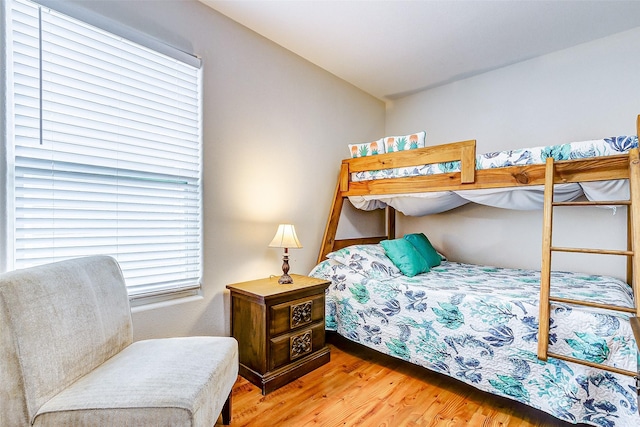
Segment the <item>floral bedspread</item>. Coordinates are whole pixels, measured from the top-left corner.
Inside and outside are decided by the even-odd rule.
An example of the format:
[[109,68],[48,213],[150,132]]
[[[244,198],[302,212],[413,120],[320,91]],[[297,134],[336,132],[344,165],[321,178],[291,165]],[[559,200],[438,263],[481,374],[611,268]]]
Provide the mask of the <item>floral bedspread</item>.
[[[544,164],[547,157],[553,157],[555,161],[572,159],[614,155],[626,153],[632,148],[638,147],[638,136],[619,136],[587,141],[583,141],[549,146],[542,146],[531,148],[526,148],[481,154],[476,156],[476,170],[533,164]],[[357,181],[388,178],[458,172],[460,171],[460,161],[424,165],[420,166],[359,172],[353,174],[353,180]]]
[[[640,426],[635,380],[630,377],[550,358],[545,363],[537,359],[539,272],[535,271],[472,265],[445,261],[427,273],[410,278],[400,275],[368,276],[357,262],[347,265],[329,258],[316,266],[309,275],[332,280],[326,298],[326,328],[354,341],[382,352],[447,375],[486,391],[513,399],[544,411],[566,421],[601,426]],[[554,303],[551,308],[550,351],[636,372],[638,353],[627,315]],[[614,278],[555,271],[552,275],[552,295],[629,306],[633,306],[631,290],[627,284]]]

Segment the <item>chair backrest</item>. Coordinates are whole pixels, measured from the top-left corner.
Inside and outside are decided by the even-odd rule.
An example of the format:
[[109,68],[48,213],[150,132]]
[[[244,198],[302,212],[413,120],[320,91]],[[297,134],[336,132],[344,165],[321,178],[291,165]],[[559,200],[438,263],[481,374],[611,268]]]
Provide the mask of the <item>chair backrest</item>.
[[0,274],[0,426],[29,425],[39,408],[52,397],[132,343],[132,328],[130,307],[122,273],[118,264],[113,258],[105,256],[91,256]]

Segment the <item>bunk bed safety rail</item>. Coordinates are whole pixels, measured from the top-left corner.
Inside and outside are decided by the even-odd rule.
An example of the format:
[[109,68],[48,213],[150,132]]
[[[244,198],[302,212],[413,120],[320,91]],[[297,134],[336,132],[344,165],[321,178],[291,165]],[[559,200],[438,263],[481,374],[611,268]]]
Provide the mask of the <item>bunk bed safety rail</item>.
[[[376,190],[366,190],[369,181],[355,182],[351,180],[351,173],[417,166],[439,163],[461,161],[460,172],[448,174],[446,179],[461,184],[470,184],[475,182],[476,164],[476,140],[468,140],[459,142],[421,148],[372,156],[346,159],[342,161],[340,177],[340,191],[349,195],[357,195],[354,193],[371,194],[377,194]],[[391,182],[402,183],[402,178],[399,182],[395,179],[377,180],[378,181],[388,181],[387,185]],[[395,189],[395,191],[414,192],[410,187],[405,189]],[[376,186],[384,185],[384,183],[377,182]],[[364,193],[357,188],[364,187]]]
[[[342,160],[338,189],[341,197],[397,194],[484,189],[489,189],[545,185],[545,163],[540,163],[471,170],[475,165],[475,161],[468,158],[475,149],[475,140],[446,145],[469,144],[473,143],[473,150],[467,148],[463,157],[461,150],[456,156],[461,159],[447,157],[450,161],[461,160],[461,172],[456,172],[355,181],[351,179],[353,173],[403,167],[435,163],[436,156],[426,161],[420,153],[437,147],[429,147],[399,152]],[[629,173],[628,154],[601,156],[555,161],[555,183],[574,183],[626,179]],[[415,152],[419,160],[411,159]],[[406,160],[389,160],[398,157]]]

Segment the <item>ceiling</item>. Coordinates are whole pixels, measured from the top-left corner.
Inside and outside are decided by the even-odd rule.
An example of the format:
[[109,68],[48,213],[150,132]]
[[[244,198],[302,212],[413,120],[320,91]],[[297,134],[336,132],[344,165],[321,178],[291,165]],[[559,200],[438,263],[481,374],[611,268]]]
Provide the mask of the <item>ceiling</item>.
[[470,1],[458,0],[440,1],[412,0],[361,1],[337,0],[199,0],[221,13],[363,90],[383,100],[390,100],[617,33],[640,26],[640,1],[547,1],[535,0]]

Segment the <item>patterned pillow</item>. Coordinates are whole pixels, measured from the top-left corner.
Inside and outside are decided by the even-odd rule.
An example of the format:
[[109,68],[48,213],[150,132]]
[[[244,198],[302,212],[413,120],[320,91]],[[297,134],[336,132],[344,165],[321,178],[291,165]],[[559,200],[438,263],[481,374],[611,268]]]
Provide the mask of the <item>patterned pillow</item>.
[[385,148],[383,139],[379,139],[379,140],[367,143],[351,144],[348,145],[350,152],[352,158],[363,157],[374,155],[381,154],[385,152]]
[[402,273],[387,256],[382,246],[378,244],[372,245],[353,245],[331,253],[326,257],[349,267],[353,270],[367,277],[374,279],[386,279],[400,276]]
[[400,136],[395,136],[387,137],[383,138],[387,153],[401,151],[425,147],[426,134],[425,130],[417,133],[408,135]]

